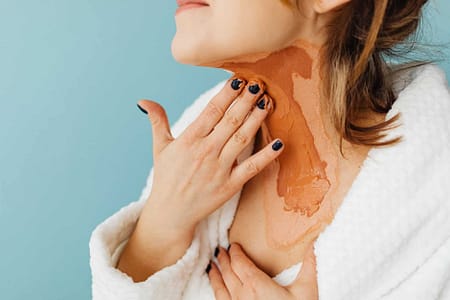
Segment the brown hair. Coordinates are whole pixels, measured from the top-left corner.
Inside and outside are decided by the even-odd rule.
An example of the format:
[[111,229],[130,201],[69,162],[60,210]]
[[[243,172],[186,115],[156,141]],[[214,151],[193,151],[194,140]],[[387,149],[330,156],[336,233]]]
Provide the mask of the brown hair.
[[[416,41],[407,41],[411,34],[415,32],[421,19],[422,9],[428,0],[352,0],[333,11],[334,15],[326,27],[327,41],[323,50],[324,71],[324,93],[331,102],[329,106],[332,121],[340,136],[340,149],[342,154],[342,138],[352,143],[356,144],[378,146],[397,144],[403,137],[399,137],[386,141],[379,141],[387,135],[381,132],[396,127],[392,125],[400,116],[399,112],[389,120],[370,126],[363,126],[354,124],[360,117],[361,109],[367,109],[379,113],[388,113],[396,99],[391,82],[388,75],[394,70],[386,63],[384,55],[392,57],[401,56],[396,46],[407,45],[407,51],[412,49]],[[396,69],[400,70],[428,63],[428,61],[417,61]],[[280,0],[286,4],[293,6],[288,0]]]

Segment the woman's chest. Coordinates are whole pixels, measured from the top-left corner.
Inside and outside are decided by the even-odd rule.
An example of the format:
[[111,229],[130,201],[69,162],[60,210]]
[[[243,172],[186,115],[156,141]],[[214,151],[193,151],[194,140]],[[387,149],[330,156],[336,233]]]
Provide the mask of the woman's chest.
[[358,157],[354,157],[345,164],[340,165],[339,181],[332,182],[330,189],[324,198],[317,212],[310,216],[303,214],[284,210],[283,199],[276,194],[277,179],[274,170],[270,165],[246,183],[243,187],[236,212],[228,233],[230,243],[235,242],[241,244],[250,259],[269,276],[274,277],[287,268],[304,260],[309,247],[332,221],[337,210],[343,201],[359,171],[361,163],[365,157],[366,152]]
[[[270,163],[259,173],[248,181],[243,187],[236,212],[228,233],[229,243],[239,243],[252,261],[269,276],[274,277],[287,268],[304,260],[307,252],[311,245],[325,228],[331,223],[337,210],[343,201],[360,169],[363,162],[367,156],[370,147],[348,148],[346,159],[337,159],[334,168],[327,172],[329,183],[329,188],[322,198],[318,209],[311,214],[305,214],[287,209],[286,197],[281,197],[278,188],[280,184],[284,184],[286,189],[301,190],[301,186],[290,186],[279,179],[280,162],[276,160]],[[259,133],[256,140],[254,152],[259,151],[263,146],[261,133]],[[300,193],[297,195],[308,195],[308,193]],[[293,172],[297,171],[293,168],[289,169]]]
[[[236,242],[241,245],[249,257],[256,265],[267,274],[272,277],[276,276],[285,269],[304,260],[305,253],[310,245],[317,237],[320,232],[324,227],[322,221],[315,219],[307,220],[303,219],[298,221],[296,228],[291,228],[295,222],[286,222],[282,224],[274,225],[277,220],[272,218],[276,205],[268,205],[264,188],[262,188],[262,179],[257,176],[244,185],[234,219],[228,233],[230,243]],[[279,210],[278,215],[282,217],[283,212]],[[272,199],[268,201],[280,201],[280,199]]]

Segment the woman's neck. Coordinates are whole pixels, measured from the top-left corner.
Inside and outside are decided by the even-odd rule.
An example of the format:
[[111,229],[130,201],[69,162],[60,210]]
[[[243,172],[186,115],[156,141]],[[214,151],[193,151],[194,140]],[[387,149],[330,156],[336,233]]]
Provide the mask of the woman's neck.
[[230,61],[224,61],[219,64],[215,63],[209,65],[231,71],[245,79],[258,78],[264,81],[267,93],[272,97],[274,104],[274,111],[268,115],[261,128],[262,143],[261,148],[274,139],[280,137],[285,145],[283,152],[278,158],[277,194],[284,199],[284,210],[304,214],[310,217],[317,211],[325,195],[329,191],[331,183],[336,181],[336,170],[339,157],[337,133],[331,125],[329,114],[323,109],[326,105],[321,94],[321,80],[319,72],[320,64],[319,47],[298,39],[290,46],[275,52],[261,53],[234,58]]

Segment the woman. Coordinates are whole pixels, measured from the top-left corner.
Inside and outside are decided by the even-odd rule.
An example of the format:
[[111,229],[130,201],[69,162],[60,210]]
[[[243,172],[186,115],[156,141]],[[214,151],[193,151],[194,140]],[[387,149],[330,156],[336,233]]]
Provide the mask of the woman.
[[425,0],[412,1],[300,0],[203,0],[199,1],[180,1],[176,16],[177,31],[172,44],[172,54],[181,63],[219,68],[232,72],[230,80],[221,82],[198,98],[171,128],[163,108],[155,101],[141,100],[137,105],[150,118],[153,134],[154,164],[140,199],[117,212],[96,228],[90,240],[93,299],[441,299],[450,299],[450,209],[448,177],[450,173],[450,128],[447,116],[450,112],[450,97],[444,73],[435,65],[389,66],[382,58],[416,30]]

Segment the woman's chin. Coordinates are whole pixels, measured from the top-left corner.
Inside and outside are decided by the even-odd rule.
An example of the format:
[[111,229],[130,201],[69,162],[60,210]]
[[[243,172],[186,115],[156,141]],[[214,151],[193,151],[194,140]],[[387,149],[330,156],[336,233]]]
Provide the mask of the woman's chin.
[[[223,59],[224,53],[218,53],[217,49],[213,47],[210,41],[195,41],[189,38],[183,39],[181,35],[179,36],[175,35],[172,41],[171,48],[172,55],[174,60],[182,64],[185,64],[197,66],[205,66],[214,67],[218,66]],[[214,61],[214,65],[210,64]]]
[[203,55],[193,47],[189,47],[186,43],[179,43],[174,39],[171,46],[171,50],[174,60],[182,64],[195,65],[197,65],[201,63],[202,59],[204,59]]
[[172,55],[175,61],[182,64],[198,66],[210,66],[208,62],[210,61],[206,55],[198,50],[193,51],[192,49],[173,47],[172,50]]

